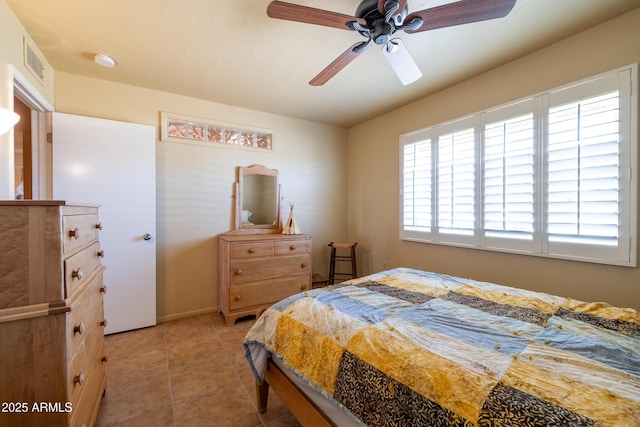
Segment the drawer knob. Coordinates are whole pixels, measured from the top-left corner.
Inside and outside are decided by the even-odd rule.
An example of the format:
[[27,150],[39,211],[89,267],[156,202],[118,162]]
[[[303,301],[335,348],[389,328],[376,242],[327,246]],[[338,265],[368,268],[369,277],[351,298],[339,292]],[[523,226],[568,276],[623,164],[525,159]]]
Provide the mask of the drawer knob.
[[97,223],[95,226],[96,229],[101,230],[102,230],[102,225],[101,223]]
[[301,268],[306,268],[307,266],[307,264],[306,263],[302,263],[301,266]]
[[101,258],[104,258],[104,250],[100,250],[97,252],[97,256]]
[[236,275],[242,275],[243,273],[244,272],[240,269],[239,268],[236,272]]
[[83,385],[85,381],[85,377],[84,372],[80,372],[80,374],[76,375],[74,378],[74,385],[76,384]]
[[77,269],[72,271],[72,277],[77,279],[80,280],[83,278],[83,272],[81,268],[79,268]]
[[306,285],[302,285],[300,288],[302,290],[304,290],[308,287]]
[[75,325],[74,328],[74,335],[78,334],[80,335],[84,334],[85,328],[84,324],[82,322],[78,325]]
[[100,287],[100,293],[106,294],[107,290],[107,286],[106,285],[102,285],[104,286]]
[[291,245],[290,248],[290,250],[295,250],[296,247],[293,245]]
[[254,248],[250,248],[248,251],[248,253],[252,254],[255,253],[255,249]]
[[100,323],[101,326],[106,327],[107,325],[107,319],[103,319]]
[[240,301],[240,299],[241,299],[239,295],[236,295],[234,298],[235,301]]
[[69,233],[69,237],[78,240],[80,236],[79,230],[77,226],[74,230],[70,230]]
[[101,358],[101,360],[103,363],[107,363],[108,361],[108,357],[109,356],[105,355]]

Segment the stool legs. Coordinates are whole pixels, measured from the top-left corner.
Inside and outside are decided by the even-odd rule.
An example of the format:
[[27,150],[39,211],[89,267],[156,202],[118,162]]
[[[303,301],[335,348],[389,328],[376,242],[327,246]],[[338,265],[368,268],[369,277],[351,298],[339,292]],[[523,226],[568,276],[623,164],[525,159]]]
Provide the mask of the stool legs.
[[[336,276],[351,276],[348,278],[357,278],[357,273],[356,256],[355,249],[358,243],[336,243],[332,242],[327,246],[331,247],[330,263],[328,284],[332,285],[336,283]],[[336,270],[336,261],[340,261],[351,262],[351,273],[338,273]],[[336,251],[338,248],[345,249],[350,249],[350,255],[337,255]]]
[[330,262],[329,279],[328,284],[332,286],[335,282],[335,274],[336,248],[334,247],[330,244],[331,248]]

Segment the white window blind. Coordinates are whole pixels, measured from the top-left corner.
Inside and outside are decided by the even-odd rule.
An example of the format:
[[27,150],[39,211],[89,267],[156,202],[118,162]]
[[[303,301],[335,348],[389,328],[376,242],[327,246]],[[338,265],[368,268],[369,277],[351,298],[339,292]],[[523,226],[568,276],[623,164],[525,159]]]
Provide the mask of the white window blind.
[[632,173],[637,167],[637,93],[633,90],[638,66],[633,65],[461,119],[401,136],[401,211],[400,237],[404,239],[444,244],[473,246],[478,248],[584,261],[635,266],[637,249],[637,173]]
[[618,237],[619,141],[618,90],[603,95],[552,108],[549,112],[548,171],[548,195],[547,206],[549,239],[553,241],[584,242],[616,246]]
[[403,181],[403,194],[406,195],[402,198],[405,229],[413,231],[417,231],[430,232],[432,217],[431,213],[432,207],[431,203],[432,175],[432,145],[430,139],[419,141],[413,144],[408,144],[404,146]]
[[484,161],[484,228],[487,236],[532,240],[534,228],[534,121],[532,112],[525,115],[487,124],[485,128]]
[[438,180],[437,191],[437,221],[439,233],[466,235],[473,235],[475,228],[475,145],[474,128],[472,127],[438,136],[437,153],[437,176]]

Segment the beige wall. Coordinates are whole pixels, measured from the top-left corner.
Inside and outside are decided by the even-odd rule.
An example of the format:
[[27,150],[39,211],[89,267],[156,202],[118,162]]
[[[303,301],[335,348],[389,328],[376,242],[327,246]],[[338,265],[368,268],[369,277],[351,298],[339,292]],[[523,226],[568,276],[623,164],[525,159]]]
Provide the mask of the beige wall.
[[160,111],[164,111],[274,130],[274,152],[215,146],[210,147],[158,141],[156,147],[157,185],[157,310],[159,319],[164,320],[217,309],[217,235],[232,229],[232,190],[237,167],[262,164],[279,170],[283,201],[283,215],[285,220],[289,213],[289,201],[295,205],[294,212],[302,232],[313,235],[313,255],[314,271],[327,274],[328,264],[327,242],[345,239],[347,234],[346,219],[346,130],[341,128],[134,87],[58,72],[56,76],[56,111],[159,126]]
[[640,8],[625,15],[479,76],[350,129],[348,158],[349,206],[349,239],[360,243],[361,264],[371,273],[390,267],[406,266],[537,290],[585,300],[599,300],[640,309],[640,268],[618,267],[524,256],[403,241],[399,241],[399,135],[452,119],[606,71],[640,61]]

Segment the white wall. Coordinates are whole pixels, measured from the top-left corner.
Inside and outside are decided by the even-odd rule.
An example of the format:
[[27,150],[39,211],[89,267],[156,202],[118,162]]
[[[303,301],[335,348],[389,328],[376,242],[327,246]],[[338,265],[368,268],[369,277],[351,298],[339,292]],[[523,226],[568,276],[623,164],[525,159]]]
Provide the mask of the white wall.
[[157,241],[158,313],[161,320],[212,310],[217,307],[217,235],[233,228],[233,188],[237,167],[259,164],[278,169],[282,192],[284,221],[289,213],[289,201],[295,205],[295,216],[303,233],[311,234],[313,238],[313,271],[326,274],[328,269],[328,242],[347,239],[346,206],[347,133],[346,129],[155,91],[62,73],[56,73],[56,110],[62,112],[159,126],[160,112],[164,111],[253,127],[272,129],[274,133],[274,151],[253,150],[222,146],[205,146],[159,141],[156,146],[157,182]]

